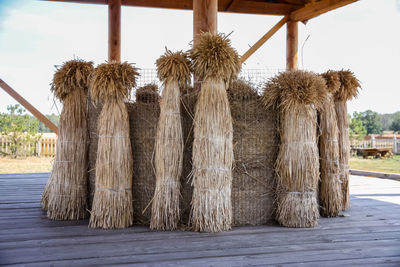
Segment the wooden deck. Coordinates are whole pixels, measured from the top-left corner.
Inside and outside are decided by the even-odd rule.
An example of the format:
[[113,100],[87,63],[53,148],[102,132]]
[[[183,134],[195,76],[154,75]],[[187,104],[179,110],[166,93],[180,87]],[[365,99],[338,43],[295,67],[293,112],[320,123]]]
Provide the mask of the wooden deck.
[[214,234],[186,232],[153,232],[144,227],[138,226],[122,230],[106,230],[88,229],[87,221],[67,222],[51,221],[46,219],[45,214],[40,208],[39,202],[48,174],[9,174],[0,176],[0,265],[51,266],[111,265],[206,266],[281,265],[296,266],[300,264],[316,266],[346,266],[360,264],[377,266],[400,266],[400,182],[381,179],[351,176],[352,207],[345,217],[329,219],[322,218],[318,227],[311,229],[293,229],[272,225],[253,227],[238,227],[229,232]]

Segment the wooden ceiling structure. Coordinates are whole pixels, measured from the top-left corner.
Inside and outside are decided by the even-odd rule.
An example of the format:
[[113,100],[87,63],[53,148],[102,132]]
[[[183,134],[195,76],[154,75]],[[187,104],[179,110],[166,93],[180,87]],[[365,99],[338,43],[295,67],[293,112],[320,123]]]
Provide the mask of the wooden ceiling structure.
[[159,8],[185,10],[193,10],[193,24],[194,42],[196,42],[196,36],[202,32],[206,32],[217,33],[217,13],[221,12],[251,14],[268,15],[280,15],[284,17],[245,53],[241,57],[242,63],[246,60],[276,32],[284,25],[287,25],[286,69],[297,69],[298,29],[298,21],[305,23],[309,20],[332,10],[350,4],[359,0],[44,0],[46,1],[75,3],[98,4],[108,5],[109,15],[108,19],[109,31],[109,60],[115,60],[120,61],[121,39],[121,6],[128,6],[154,8]]

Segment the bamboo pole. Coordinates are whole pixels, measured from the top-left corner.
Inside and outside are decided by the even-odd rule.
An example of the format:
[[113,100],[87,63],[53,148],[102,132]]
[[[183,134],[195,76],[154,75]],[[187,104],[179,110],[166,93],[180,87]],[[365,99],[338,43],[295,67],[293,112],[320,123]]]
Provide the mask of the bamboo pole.
[[121,0],[109,0],[108,3],[108,46],[109,44],[108,53],[108,57],[109,61],[115,61],[120,62],[121,56]]
[[294,70],[298,68],[297,58],[298,44],[298,22],[292,21],[288,21],[287,24],[287,37],[286,41],[287,45],[286,56],[286,69],[289,70]]

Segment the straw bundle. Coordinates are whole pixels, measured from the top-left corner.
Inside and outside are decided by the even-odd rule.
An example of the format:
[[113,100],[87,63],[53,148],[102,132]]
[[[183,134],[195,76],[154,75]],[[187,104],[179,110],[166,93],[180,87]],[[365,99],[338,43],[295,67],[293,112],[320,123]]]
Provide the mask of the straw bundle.
[[93,70],[93,63],[79,60],[72,60],[63,64],[56,72],[54,76],[51,89],[55,95],[63,104],[63,109],[61,113],[57,145],[57,153],[54,162],[51,174],[42,196],[42,205],[43,209],[47,210],[47,217],[51,219],[60,220],[75,220],[82,219],[87,217],[87,137],[86,111],[86,101],[89,77]]
[[316,109],[321,107],[326,97],[326,88],[325,81],[319,76],[310,72],[297,70],[281,73],[270,80],[266,85],[262,100],[266,107],[276,107],[279,111],[279,129],[281,142],[276,163],[277,183],[277,204],[276,219],[281,225],[289,227],[312,227],[317,225],[319,216],[317,197],[317,191],[319,175],[319,159],[317,143],[317,116]]
[[172,230],[176,229],[180,218],[179,208],[180,186],[180,177],[182,172],[183,156],[183,142],[181,118],[180,105],[180,91],[179,84],[188,84],[190,81],[190,63],[185,53],[179,52],[173,53],[167,49],[167,52],[156,61],[158,72],[158,76],[163,83],[164,87],[160,104],[160,115],[157,130],[155,148],[155,159],[156,187],[152,204],[152,214],[150,228],[160,230]]
[[127,109],[124,102],[129,95],[131,90],[136,84],[137,70],[128,63],[122,63],[113,62],[99,65],[95,70],[90,90],[93,101],[103,101],[103,107],[99,117],[98,125],[99,139],[96,164],[96,186],[93,200],[89,227],[109,229],[118,228],[124,228],[130,226],[133,220],[132,191],[132,153],[129,132],[129,121]]
[[334,96],[336,114],[337,118],[337,122],[339,133],[339,154],[340,176],[342,183],[343,210],[349,208],[350,206],[349,179],[349,166],[348,164],[350,156],[349,124],[348,120],[347,109],[347,101],[357,96],[360,83],[351,71],[342,70],[337,72],[341,84],[338,90]]
[[327,97],[322,109],[319,111],[320,133],[319,145],[320,151],[321,181],[319,194],[320,198],[321,214],[326,217],[336,217],[342,209],[342,193],[340,177],[339,158],[339,148],[338,141],[339,135],[334,102],[333,97],[340,85],[339,77],[337,73],[332,71],[329,71],[321,75],[326,80],[327,90]]
[[232,142],[233,134],[231,113],[226,90],[232,78],[236,77],[241,67],[238,53],[230,46],[230,42],[225,36],[219,35],[215,36],[209,33],[204,33],[199,36],[195,45],[190,51],[194,73],[202,83],[195,110],[194,124],[193,163],[193,177],[192,184],[194,188],[192,199],[191,222],[195,231],[215,232],[228,230],[231,228],[232,218],[231,191],[232,181],[233,146]]

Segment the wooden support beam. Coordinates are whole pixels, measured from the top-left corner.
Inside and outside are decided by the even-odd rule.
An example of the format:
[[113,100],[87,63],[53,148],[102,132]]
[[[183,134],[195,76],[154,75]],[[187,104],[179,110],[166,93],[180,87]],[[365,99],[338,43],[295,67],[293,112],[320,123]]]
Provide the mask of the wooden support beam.
[[115,61],[119,62],[121,59],[121,0],[109,0],[108,3],[108,61]]
[[[259,1],[230,0],[233,2],[219,1],[218,6],[218,12],[227,12],[251,14],[278,15],[287,15],[291,12],[302,6],[303,5],[284,3],[274,3]],[[193,10],[193,0],[184,0],[180,1],[176,0],[122,0],[122,6],[130,6],[154,8],[181,9],[179,10]],[[65,2],[75,3],[92,4],[108,4],[107,0],[42,0],[42,1]],[[201,2],[203,0],[196,0]]]
[[196,42],[197,37],[200,33],[205,32],[209,32],[213,34],[217,34],[217,20],[218,4],[218,0],[193,0],[193,34],[194,42]]
[[303,7],[294,11],[290,14],[290,20],[295,21],[306,21],[322,14],[343,6],[347,5],[354,2],[359,1],[357,0],[320,0],[322,1],[315,2],[313,1],[307,4]]
[[38,119],[43,123],[52,131],[57,134],[58,133],[58,129],[56,125],[55,125],[33,106],[26,100],[14,90],[5,82],[1,79],[0,80],[0,87],[12,97],[29,111]]
[[288,18],[288,16],[285,16],[274,26],[263,36],[252,46],[241,56],[241,60],[242,64],[244,62],[254,53],[269,39],[287,22]]
[[292,70],[297,69],[298,65],[297,61],[298,41],[298,22],[294,21],[288,21],[287,24],[287,36],[286,43],[287,47],[286,52],[286,69],[288,70]]

